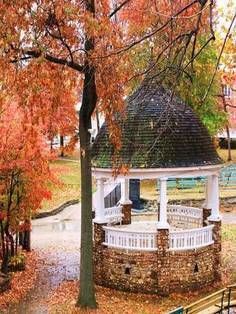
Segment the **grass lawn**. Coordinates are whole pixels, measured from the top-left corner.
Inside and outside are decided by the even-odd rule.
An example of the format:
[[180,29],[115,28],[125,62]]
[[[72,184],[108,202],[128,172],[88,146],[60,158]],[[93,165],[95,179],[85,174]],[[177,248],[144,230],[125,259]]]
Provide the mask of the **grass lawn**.
[[[177,188],[168,189],[168,199],[171,200],[186,200],[191,199],[196,200],[200,200],[205,198],[205,193],[204,186],[200,186],[190,189],[175,189]],[[156,190],[156,180],[142,180],[141,183],[141,197],[145,199],[152,200],[156,200],[158,196],[158,192]],[[222,188],[220,188],[220,196],[223,197],[235,197],[236,195],[235,188],[233,185],[232,187]]]
[[47,302],[50,306],[50,310],[49,313],[65,313],[72,314],[81,313],[108,314],[112,313],[117,314],[149,314],[168,313],[168,311],[181,305],[185,306],[228,285],[236,282],[236,225],[224,225],[222,235],[222,282],[215,283],[198,291],[187,293],[180,293],[177,291],[169,296],[164,298],[156,295],[147,295],[122,292],[111,289],[96,286],[96,293],[99,309],[94,311],[85,311],[75,308],[75,302],[78,292],[78,283],[74,281],[62,283],[54,293],[50,295]]
[[[206,196],[205,195],[204,187],[201,186],[190,189],[168,189],[168,196],[169,200],[177,200],[194,199],[199,200],[197,199],[202,199]],[[141,196],[146,199],[153,200],[157,199],[156,182],[156,180],[142,180],[141,183]],[[229,187],[231,188],[226,187],[228,188],[221,188],[220,191],[220,196],[223,197],[234,197],[236,196],[235,187]],[[218,149],[217,151],[220,157],[226,162],[227,162],[227,150],[225,149]],[[232,155],[232,162],[236,162],[236,148],[231,151]]]
[[51,200],[47,200],[43,202],[41,211],[46,211],[51,210],[65,202],[74,199],[80,199],[80,166],[79,162],[64,159],[64,160],[60,159],[51,163],[50,166],[53,173],[58,177],[61,182],[58,186],[53,185],[51,188],[52,196]]
[[[227,159],[228,153],[227,149],[218,149],[217,151],[220,157],[226,162],[227,162]],[[236,149],[232,149],[231,152],[232,158],[232,162],[236,163]]]

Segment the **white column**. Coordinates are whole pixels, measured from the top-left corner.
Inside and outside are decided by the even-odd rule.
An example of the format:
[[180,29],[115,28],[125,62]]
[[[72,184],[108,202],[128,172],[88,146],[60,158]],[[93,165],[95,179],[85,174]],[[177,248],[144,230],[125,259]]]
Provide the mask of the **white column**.
[[207,176],[206,181],[206,187],[205,191],[206,191],[205,195],[205,199],[204,208],[208,209],[212,209],[212,196],[211,198],[212,192],[212,176]]
[[96,205],[95,216],[94,222],[98,223],[102,223],[106,222],[106,220],[104,214],[105,207],[104,196],[104,179],[102,178],[98,178],[96,182],[97,188],[97,202],[98,204]]
[[129,199],[129,179],[125,178],[121,179],[121,196],[120,203],[123,205],[127,205],[132,203]]
[[218,174],[216,174],[211,176],[211,192],[210,196],[211,202],[211,215],[207,218],[211,221],[217,221],[221,220],[220,210],[219,197],[219,181]]
[[157,225],[157,229],[169,229],[169,224],[167,221],[167,178],[160,178],[159,190],[160,198],[160,214],[159,221]]

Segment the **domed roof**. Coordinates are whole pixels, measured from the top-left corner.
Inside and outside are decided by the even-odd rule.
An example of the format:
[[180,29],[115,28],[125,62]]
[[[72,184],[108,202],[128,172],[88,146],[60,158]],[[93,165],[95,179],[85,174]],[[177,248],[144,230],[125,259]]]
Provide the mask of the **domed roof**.
[[[119,153],[119,164],[127,165],[131,168],[169,168],[186,167],[203,166],[221,164],[222,161],[217,154],[213,145],[212,140],[206,128],[201,122],[192,109],[177,97],[172,97],[171,92],[162,87],[151,84],[144,84],[127,100],[127,113],[125,119],[121,122],[122,136],[122,147]],[[113,148],[109,140],[108,132],[106,123],[104,123],[97,135],[92,150],[92,163],[94,167],[103,168],[112,168],[113,162]]]

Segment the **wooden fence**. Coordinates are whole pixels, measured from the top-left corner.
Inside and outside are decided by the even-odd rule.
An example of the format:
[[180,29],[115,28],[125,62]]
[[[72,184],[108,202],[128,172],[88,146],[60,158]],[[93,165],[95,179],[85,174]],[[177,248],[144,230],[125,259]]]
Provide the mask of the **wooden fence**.
[[179,307],[168,313],[171,314],[196,314],[200,313],[203,314],[228,313],[236,313],[232,311],[235,306],[235,311],[236,309],[236,284],[229,286],[214,293],[208,296],[193,303],[186,307]]

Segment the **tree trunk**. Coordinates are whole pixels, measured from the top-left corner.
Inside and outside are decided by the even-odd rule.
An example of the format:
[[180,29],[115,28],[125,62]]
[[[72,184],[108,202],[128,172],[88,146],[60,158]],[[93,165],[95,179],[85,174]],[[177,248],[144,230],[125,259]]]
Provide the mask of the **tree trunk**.
[[24,230],[23,237],[22,249],[28,252],[32,251],[31,250],[31,232],[28,230],[26,230],[25,232]]
[[[227,161],[231,161],[232,160],[231,149],[231,143],[229,127],[229,122],[227,121],[226,129],[227,137],[227,142],[228,156]],[[222,96],[224,112],[227,114],[228,113],[227,108],[228,105],[227,104],[224,93],[224,87],[225,86],[221,85],[222,92]]]
[[[82,103],[79,114],[79,125],[80,147],[81,173],[81,244],[80,267],[80,291],[77,303],[77,306],[84,308],[95,308],[97,307],[95,295],[93,276],[93,241],[92,234],[93,230],[92,221],[92,183],[91,160],[91,142],[90,144],[91,135],[89,131],[91,128],[91,118],[96,106],[97,98],[95,76],[95,70],[90,60],[86,59],[84,65],[84,77]],[[94,0],[85,0],[86,10],[95,16],[95,9]],[[88,52],[94,49],[94,39],[86,37],[84,49]]]
[[64,136],[60,135],[60,157],[64,157]]
[[92,228],[92,183],[91,164],[89,143],[90,135],[85,127],[84,128],[80,122],[80,134],[81,156],[81,247],[80,270],[80,293],[78,303],[81,307],[86,307],[95,308],[96,306],[93,278],[93,251]]
[[5,238],[8,239],[8,244],[10,241],[10,253],[11,254],[9,254],[12,258],[15,254],[14,239],[12,235],[9,231],[9,223],[7,222],[4,230],[5,234]]
[[9,245],[7,237],[5,237],[6,244],[5,245],[5,253],[2,260],[1,268],[1,272],[3,272],[5,274],[9,273],[8,272],[9,255]]
[[8,272],[8,261],[7,250],[6,245],[7,245],[5,237],[3,222],[1,221],[0,220],[1,237],[2,253],[2,257],[1,272],[6,273]]
[[15,239],[15,253],[17,256],[18,252],[18,248],[19,234],[20,233],[16,232]]
[[22,246],[23,246],[24,238],[24,233],[25,232],[21,231],[19,233],[19,245]]
[[91,136],[88,130],[91,128],[91,116],[96,105],[97,98],[96,91],[95,76],[94,69],[87,64],[86,66],[83,92],[82,105],[80,110],[79,121],[80,150],[81,168],[81,245],[80,268],[80,292],[77,304],[78,306],[92,308],[96,308],[97,304],[96,303],[93,278],[93,244],[92,231],[93,233],[92,224],[92,183],[91,160],[91,147],[90,140]]
[[227,138],[227,142],[228,156],[227,161],[232,161],[231,148],[231,141],[229,127],[227,124],[226,128]]
[[28,217],[25,221],[26,225],[28,226],[28,230],[25,230],[23,233],[23,238],[22,249],[27,251],[30,252],[31,250],[31,230],[30,232],[31,219],[29,218]]

